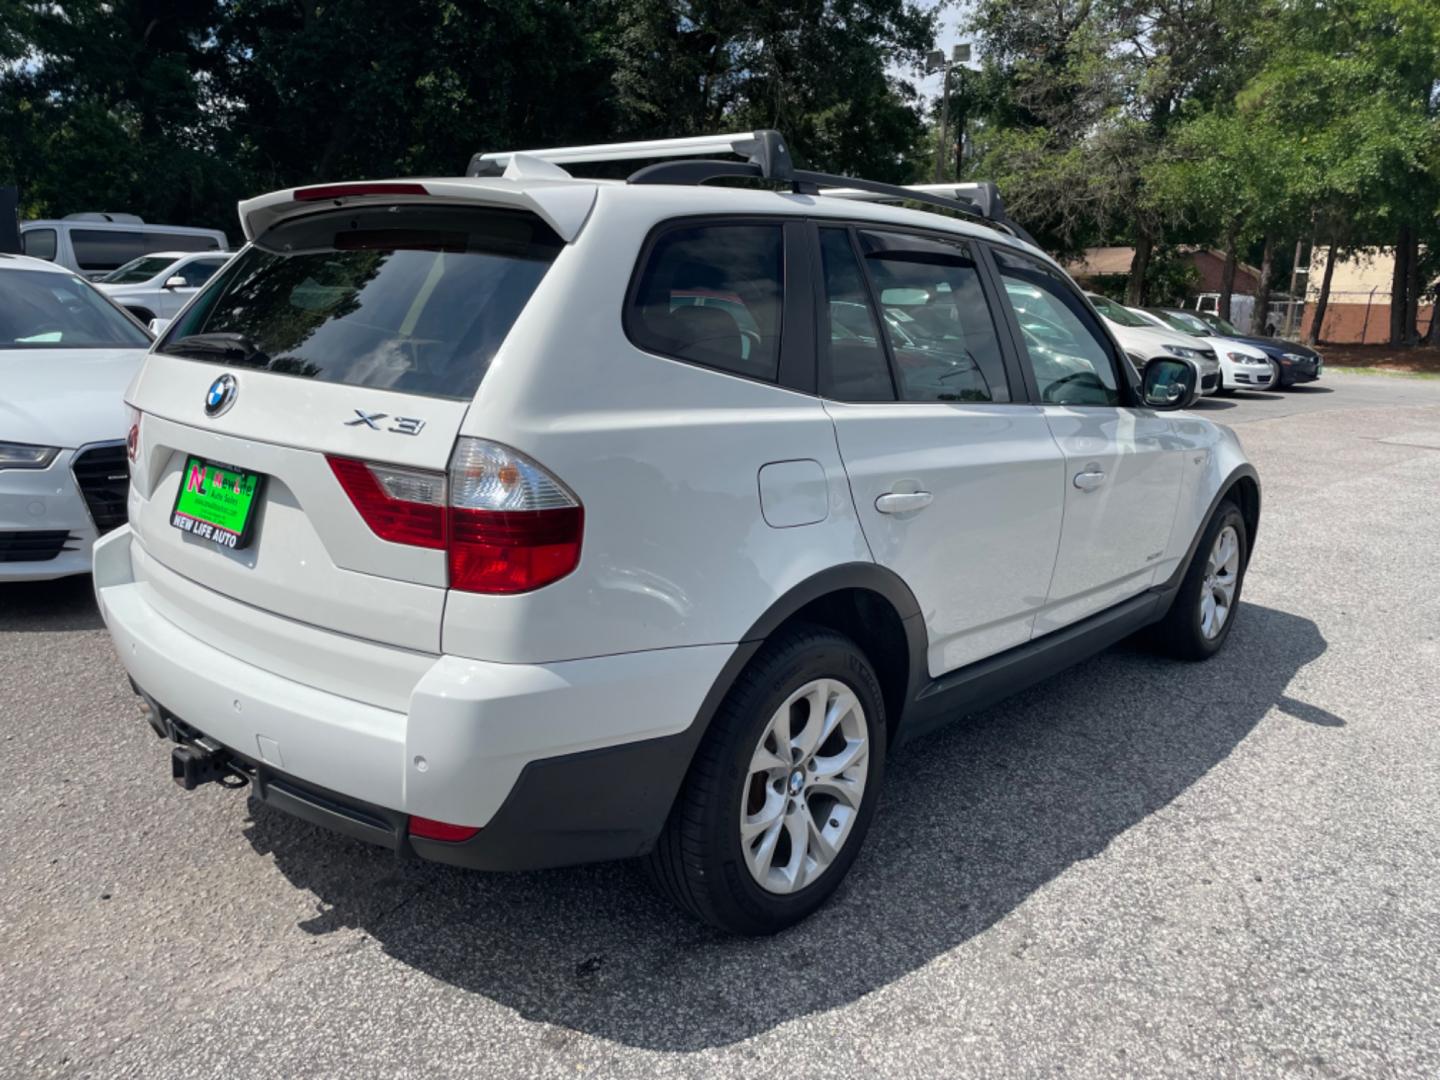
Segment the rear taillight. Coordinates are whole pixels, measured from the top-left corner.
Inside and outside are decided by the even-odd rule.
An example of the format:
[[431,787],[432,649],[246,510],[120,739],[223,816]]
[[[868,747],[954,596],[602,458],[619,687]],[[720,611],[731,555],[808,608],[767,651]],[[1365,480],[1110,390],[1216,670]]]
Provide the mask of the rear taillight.
[[140,445],[140,427],[143,414],[132,406],[127,406],[127,413],[130,421],[126,441],[126,449],[129,462],[133,464],[137,462]]
[[568,575],[578,564],[583,534],[583,508],[575,496],[541,465],[517,451],[485,439],[459,438],[446,475],[328,456],[329,465],[363,519],[376,535],[391,542],[446,550],[450,588],[469,592],[511,594],[534,590]]
[[444,475],[381,465],[374,465],[352,459],[327,457],[331,468],[363,519],[380,538],[396,543],[438,549],[446,548],[446,480]]
[[451,588],[480,593],[519,593],[539,588],[569,574],[578,565],[583,529],[583,510],[578,500],[543,467],[518,451],[483,439],[460,438],[452,456],[449,473],[450,493],[449,571]]

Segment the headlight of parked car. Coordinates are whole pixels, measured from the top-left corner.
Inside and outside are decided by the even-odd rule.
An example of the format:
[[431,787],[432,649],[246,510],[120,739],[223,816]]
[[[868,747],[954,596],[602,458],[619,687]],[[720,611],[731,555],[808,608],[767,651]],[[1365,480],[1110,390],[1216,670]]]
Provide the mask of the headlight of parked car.
[[1199,360],[1203,358],[1203,354],[1200,350],[1178,345],[1170,344],[1163,346],[1170,354],[1182,358],[1192,360]]
[[59,452],[58,448],[4,442],[0,442],[0,469],[42,469],[47,467]]
[[1285,353],[1281,355],[1283,361],[1293,363],[1305,363],[1310,362],[1309,358],[1301,354]]
[[1237,352],[1228,352],[1228,358],[1233,362],[1248,365],[1266,365],[1268,362],[1262,357],[1257,357],[1249,354]]

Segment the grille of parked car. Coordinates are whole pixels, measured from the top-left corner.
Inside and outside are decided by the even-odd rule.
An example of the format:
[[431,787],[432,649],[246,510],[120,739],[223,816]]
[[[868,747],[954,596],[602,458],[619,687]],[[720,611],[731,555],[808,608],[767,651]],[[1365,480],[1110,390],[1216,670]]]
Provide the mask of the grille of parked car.
[[126,503],[129,477],[126,450],[123,444],[96,447],[82,452],[73,462],[72,471],[97,530],[103,535],[125,523],[127,519]]
[[15,562],[36,562],[54,560],[74,538],[66,530],[29,530],[0,532],[0,563]]

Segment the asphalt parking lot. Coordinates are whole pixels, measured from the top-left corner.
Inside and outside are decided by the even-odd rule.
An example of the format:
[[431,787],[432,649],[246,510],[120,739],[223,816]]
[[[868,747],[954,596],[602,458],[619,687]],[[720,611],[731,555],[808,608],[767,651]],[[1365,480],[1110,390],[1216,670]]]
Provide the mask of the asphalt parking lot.
[[1328,373],[1320,387],[1201,403],[1198,410],[1236,427],[1264,482],[1265,510],[1240,620],[1225,652],[1210,664],[1180,667],[1124,645],[1006,703],[896,751],[868,846],[833,905],[773,940],[726,940],[673,912],[629,865],[610,865],[519,876],[487,876],[408,862],[290,820],[213,785],[187,796],[168,779],[168,752],[141,719],[83,580],[0,590],[0,1076],[17,1077],[885,1076],[1038,1075],[1440,1076],[1440,382]]

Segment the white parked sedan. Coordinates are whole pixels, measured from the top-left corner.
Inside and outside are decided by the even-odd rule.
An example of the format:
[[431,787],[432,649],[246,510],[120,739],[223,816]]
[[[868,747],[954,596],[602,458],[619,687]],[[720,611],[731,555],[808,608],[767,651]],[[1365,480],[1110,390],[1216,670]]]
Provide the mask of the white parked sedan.
[[1275,369],[1265,351],[1255,345],[1216,334],[1213,328],[1194,313],[1174,308],[1148,307],[1138,313],[1165,327],[1188,334],[1214,348],[1220,361],[1222,378],[1221,393],[1232,394],[1236,389],[1269,387],[1275,379]]
[[99,279],[96,286],[146,324],[155,319],[167,320],[174,317],[196,293],[229,259],[229,253],[176,251],[149,254],[136,258]]
[[0,581],[49,579],[90,572],[93,541],[125,522],[128,479],[126,440],[129,423],[122,395],[151,344],[147,332],[82,278],[66,269],[38,259],[0,254],[0,457]]
[[1198,342],[1188,335],[1158,327],[1146,316],[1099,294],[1087,293],[1087,297],[1138,370],[1142,372],[1147,361],[1158,356],[1173,356],[1187,360],[1196,368],[1202,393],[1208,395],[1216,393],[1221,385],[1221,369],[1215,351],[1204,343]]

